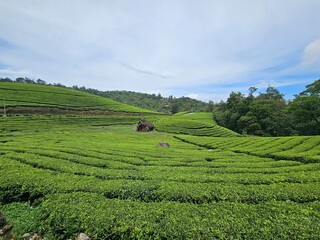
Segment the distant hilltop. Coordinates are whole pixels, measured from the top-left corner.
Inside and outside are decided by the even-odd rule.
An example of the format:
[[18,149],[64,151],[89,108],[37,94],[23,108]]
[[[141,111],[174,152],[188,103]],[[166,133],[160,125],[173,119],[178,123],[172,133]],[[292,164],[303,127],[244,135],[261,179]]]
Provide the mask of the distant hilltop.
[[204,102],[194,99],[187,97],[181,97],[177,98],[172,96],[166,97],[161,96],[161,94],[152,94],[142,93],[130,91],[102,91],[95,89],[76,86],[68,87],[60,83],[53,83],[55,84],[48,83],[42,79],[34,80],[27,78],[20,77],[13,80],[9,78],[0,78],[0,82],[10,82],[25,83],[42,85],[59,87],[64,88],[72,89],[93,94],[99,96],[107,98],[126,104],[134,106],[140,108],[149,110],[153,112],[160,112],[170,114],[187,111],[188,112],[193,112],[212,111],[213,104]]
[[69,88],[39,84],[29,84],[18,82],[2,82],[0,84],[1,105],[3,106],[4,115],[8,114],[25,113],[29,114],[36,113],[92,113],[105,114],[116,113],[139,114],[159,114],[157,112],[114,101],[114,100]]

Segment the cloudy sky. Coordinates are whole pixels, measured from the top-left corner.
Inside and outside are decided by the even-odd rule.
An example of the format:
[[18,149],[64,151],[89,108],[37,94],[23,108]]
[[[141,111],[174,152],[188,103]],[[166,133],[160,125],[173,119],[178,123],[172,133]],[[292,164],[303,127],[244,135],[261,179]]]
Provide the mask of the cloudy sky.
[[278,88],[288,98],[302,91],[306,85],[320,78],[320,0],[124,0],[0,0],[0,76],[14,78],[24,76],[34,79],[40,78],[50,83],[61,83],[68,86],[76,85],[105,90],[126,90],[177,96],[187,96],[206,101],[210,100],[217,101],[226,99],[231,91],[246,93],[249,87],[256,86],[262,93],[268,85]]

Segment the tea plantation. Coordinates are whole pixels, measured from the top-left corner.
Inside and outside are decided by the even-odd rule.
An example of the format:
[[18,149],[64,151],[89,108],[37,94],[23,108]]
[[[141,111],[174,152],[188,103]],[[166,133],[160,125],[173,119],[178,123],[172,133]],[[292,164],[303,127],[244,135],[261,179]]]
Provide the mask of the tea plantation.
[[[84,232],[92,239],[320,239],[320,136],[306,137],[244,137],[215,123],[210,113],[181,113],[168,116],[123,104],[104,98],[66,88],[18,83],[0,83],[0,92],[8,117],[0,117],[0,211],[13,226],[12,233],[16,239],[23,239],[22,234],[34,232],[48,239],[75,239],[80,232]],[[157,131],[149,132],[136,132],[136,125],[142,117],[155,124]],[[171,147],[160,147],[158,142],[166,142]]]
[[[204,113],[198,114],[183,114],[171,117],[155,115],[145,117],[156,124],[160,131],[148,132],[135,132],[135,126],[141,116],[116,115],[104,116],[86,116],[80,115],[58,116],[23,116],[0,118],[0,210],[9,222],[14,225],[13,231],[18,240],[25,232],[35,232],[48,239],[74,239],[80,232],[84,232],[93,239],[320,239],[320,136],[308,137],[278,137],[274,138],[240,137],[231,131],[218,126]],[[159,142],[169,142],[170,148],[158,147]],[[221,134],[216,135],[215,129],[221,129]]]

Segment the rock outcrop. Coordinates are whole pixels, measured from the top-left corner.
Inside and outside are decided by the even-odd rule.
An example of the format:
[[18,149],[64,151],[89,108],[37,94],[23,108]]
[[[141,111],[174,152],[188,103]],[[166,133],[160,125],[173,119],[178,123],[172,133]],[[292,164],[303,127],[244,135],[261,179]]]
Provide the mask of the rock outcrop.
[[155,130],[155,126],[151,123],[143,119],[139,121],[138,124],[137,129],[135,130],[143,132],[151,131]]

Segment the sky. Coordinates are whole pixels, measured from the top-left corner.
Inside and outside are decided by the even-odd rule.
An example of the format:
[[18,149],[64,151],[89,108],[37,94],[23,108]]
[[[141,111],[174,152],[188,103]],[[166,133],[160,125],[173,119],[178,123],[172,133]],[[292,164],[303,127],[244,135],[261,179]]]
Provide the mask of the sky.
[[204,101],[215,101],[226,100],[232,91],[248,94],[248,87],[257,87],[259,92],[264,92],[269,85],[276,88],[289,99],[305,89],[305,86],[320,78],[320,0],[124,0],[0,0],[0,77],[42,79],[49,83],[59,83],[69,86],[78,85],[103,91],[112,90],[123,90],[158,94],[177,97],[185,96]]

